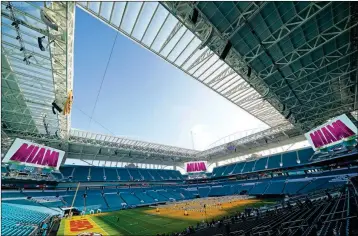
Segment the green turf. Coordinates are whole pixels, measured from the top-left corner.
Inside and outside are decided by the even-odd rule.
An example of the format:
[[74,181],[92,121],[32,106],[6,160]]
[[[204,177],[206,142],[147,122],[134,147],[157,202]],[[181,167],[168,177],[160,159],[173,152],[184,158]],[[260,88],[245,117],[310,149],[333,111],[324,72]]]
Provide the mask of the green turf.
[[165,233],[181,231],[188,226],[196,224],[196,221],[188,220],[181,220],[155,215],[151,215],[145,212],[143,212],[149,208],[136,208],[138,209],[125,210],[114,212],[107,215],[97,216],[93,218],[97,224],[101,227],[108,233],[112,235],[118,235],[119,232],[122,235],[155,235],[158,233]]
[[65,225],[63,220],[60,224],[60,226],[57,232],[57,235],[64,235],[64,231]]
[[[118,211],[102,216],[97,216],[93,218],[99,226],[103,228],[107,232],[112,235],[118,235],[119,232],[122,235],[153,235],[165,233],[178,232],[183,230],[187,227],[191,225],[195,226],[198,221],[196,220],[187,220],[171,218],[166,216],[155,215],[151,215],[145,212],[148,208],[137,208],[135,209]],[[247,207],[258,207],[274,203],[276,201],[268,200],[263,200],[263,201],[246,205],[244,206],[240,206],[227,210],[228,214],[233,214],[238,211],[243,211]]]
[[[149,214],[145,211],[151,208],[148,207],[143,208],[138,208],[111,212],[105,215],[95,216],[91,218],[104,230],[111,235],[155,235],[165,233],[180,232],[190,225],[195,226],[198,221],[196,220],[188,220],[171,218],[166,216],[154,215]],[[274,200],[261,200],[263,201],[236,207],[230,209],[226,209],[229,215],[233,214],[238,211],[241,212],[247,207],[258,207],[271,204],[275,202]],[[64,229],[64,225],[62,223],[57,235],[63,235]]]

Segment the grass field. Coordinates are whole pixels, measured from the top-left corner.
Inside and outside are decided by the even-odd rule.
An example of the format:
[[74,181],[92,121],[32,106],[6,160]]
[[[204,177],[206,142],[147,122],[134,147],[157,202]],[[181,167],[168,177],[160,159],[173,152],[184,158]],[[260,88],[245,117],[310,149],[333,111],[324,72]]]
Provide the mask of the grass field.
[[188,226],[192,225],[194,226],[206,218],[209,220],[214,218],[218,218],[223,216],[232,214],[238,211],[242,211],[247,207],[257,207],[273,203],[273,200],[258,200],[242,200],[240,204],[223,205],[223,209],[217,210],[210,210],[207,214],[190,212],[188,216],[183,216],[183,211],[168,209],[160,209],[160,212],[156,212],[156,208],[145,207],[98,214],[97,215],[77,216],[71,218],[73,219],[63,219],[57,235],[77,235],[84,232],[91,232],[100,233],[103,235],[155,235],[159,233],[165,233],[178,232],[183,230]]

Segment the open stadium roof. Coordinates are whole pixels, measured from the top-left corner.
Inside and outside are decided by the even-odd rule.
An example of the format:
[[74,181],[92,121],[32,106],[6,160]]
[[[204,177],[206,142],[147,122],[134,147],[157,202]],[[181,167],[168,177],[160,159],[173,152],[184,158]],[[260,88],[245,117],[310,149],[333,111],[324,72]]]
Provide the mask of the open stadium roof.
[[[52,113],[52,101],[65,99],[72,88],[74,11],[76,6],[70,2],[36,3],[22,2],[2,2],[2,127],[7,138],[22,137],[52,146],[59,145],[73,158],[82,158],[84,148],[92,147],[92,154],[98,159],[101,147],[109,148],[112,158],[118,158],[118,150],[126,150],[123,155],[129,157],[130,150],[136,151],[145,159],[158,155],[183,161],[189,158],[205,158],[212,160],[232,154],[233,150],[227,147],[238,147],[241,153],[254,152],[263,148],[301,141],[303,132],[335,116],[357,110],[357,83],[358,77],[357,46],[358,10],[356,2],[77,2],[78,6],[194,78],[228,100],[269,125],[269,129],[202,152],[156,144],[89,133],[84,131],[70,130],[70,117]],[[59,23],[59,30],[55,31],[42,22],[40,11],[43,7]],[[37,39],[46,35],[43,44],[48,45],[48,50],[40,51]]]

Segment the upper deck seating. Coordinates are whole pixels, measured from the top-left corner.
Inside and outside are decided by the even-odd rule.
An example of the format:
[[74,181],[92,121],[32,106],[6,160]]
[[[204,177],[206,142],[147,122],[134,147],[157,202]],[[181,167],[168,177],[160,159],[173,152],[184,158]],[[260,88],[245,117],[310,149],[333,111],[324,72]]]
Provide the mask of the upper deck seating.
[[74,168],[73,166],[62,166],[64,167],[60,167],[60,171],[64,177],[64,179],[68,179],[68,178],[72,177],[72,175]]
[[87,182],[90,175],[89,176],[90,172],[89,174],[90,167],[84,166],[77,166],[77,168],[76,166],[73,174],[73,178],[72,179],[76,181]]
[[117,169],[118,175],[121,181],[130,181],[132,179],[129,173],[127,168],[119,168]]
[[266,169],[268,162],[268,157],[265,157],[258,159],[255,165],[255,169],[253,170],[257,171],[261,171]]
[[224,172],[223,171],[223,176],[228,176],[232,174],[233,174],[234,168],[235,170],[236,163],[234,164],[228,165]]
[[141,176],[143,176],[145,180],[149,181],[153,181],[155,180],[153,176],[150,174],[149,170],[145,169],[138,169],[139,173],[140,171]]
[[246,162],[243,168],[242,174],[243,173],[248,173],[253,171],[254,169],[254,168],[256,161],[249,161],[251,162]]
[[90,170],[90,181],[103,181],[105,180],[104,177],[105,176],[104,169],[103,167],[91,167]]
[[132,178],[132,180],[139,181],[144,180],[142,176],[138,170],[137,168],[128,168],[128,171],[129,173]]
[[246,163],[247,162],[240,162],[236,164],[232,174],[241,174]]
[[70,178],[74,182],[78,181],[82,182],[93,181],[152,181],[175,180],[182,180],[183,178],[179,171],[175,170],[149,169],[134,168],[112,167],[85,166],[65,166],[60,168],[61,173],[56,173],[56,176],[60,179],[68,180]]
[[106,179],[106,181],[116,181],[120,180],[118,178],[118,174],[116,168],[110,167],[106,168],[104,168]]
[[298,163],[297,164],[298,159],[297,152],[290,152],[282,154],[282,158],[283,168],[296,166]]

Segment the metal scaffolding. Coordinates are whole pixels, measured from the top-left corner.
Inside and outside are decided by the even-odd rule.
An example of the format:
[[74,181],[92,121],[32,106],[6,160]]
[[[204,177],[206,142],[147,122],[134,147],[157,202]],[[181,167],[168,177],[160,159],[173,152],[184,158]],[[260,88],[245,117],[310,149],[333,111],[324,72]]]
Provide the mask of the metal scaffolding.
[[[19,132],[34,135],[45,134],[49,136],[55,135],[64,140],[68,138],[70,126],[70,117],[59,113],[54,114],[51,108],[54,101],[64,102],[68,96],[68,92],[72,90],[73,68],[73,54],[74,14],[75,4],[70,2],[1,2],[2,19],[2,46],[1,50],[2,60],[2,91],[1,95],[2,101],[2,127],[5,132],[10,133]],[[55,20],[58,26],[57,30],[52,29],[40,18],[43,10]],[[39,40],[43,46],[41,50]]]

